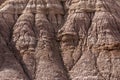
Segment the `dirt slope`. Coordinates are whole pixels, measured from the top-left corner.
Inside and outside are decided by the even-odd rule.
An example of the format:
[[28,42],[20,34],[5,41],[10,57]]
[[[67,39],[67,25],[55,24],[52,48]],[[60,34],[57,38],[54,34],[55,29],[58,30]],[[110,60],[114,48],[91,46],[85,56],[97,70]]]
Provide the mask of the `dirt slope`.
[[0,80],[120,80],[120,0],[1,0],[0,3]]

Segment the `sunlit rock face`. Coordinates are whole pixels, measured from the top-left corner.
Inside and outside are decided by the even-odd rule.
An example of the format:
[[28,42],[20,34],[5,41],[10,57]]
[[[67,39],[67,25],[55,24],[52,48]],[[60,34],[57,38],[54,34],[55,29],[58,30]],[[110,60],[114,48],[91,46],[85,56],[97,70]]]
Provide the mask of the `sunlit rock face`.
[[0,3],[0,80],[120,80],[120,13],[120,0],[1,0]]

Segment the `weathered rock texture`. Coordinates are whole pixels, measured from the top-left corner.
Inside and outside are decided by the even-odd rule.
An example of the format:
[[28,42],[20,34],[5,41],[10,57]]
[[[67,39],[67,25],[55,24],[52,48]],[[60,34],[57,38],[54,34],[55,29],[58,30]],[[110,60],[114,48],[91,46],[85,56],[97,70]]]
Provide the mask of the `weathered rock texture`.
[[120,0],[0,0],[0,80],[120,80]]

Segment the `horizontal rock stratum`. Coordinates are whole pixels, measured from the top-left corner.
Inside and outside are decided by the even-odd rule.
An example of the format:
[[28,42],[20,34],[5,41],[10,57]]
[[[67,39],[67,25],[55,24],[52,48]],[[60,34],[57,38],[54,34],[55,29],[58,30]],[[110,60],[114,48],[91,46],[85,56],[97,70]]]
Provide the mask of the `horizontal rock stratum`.
[[120,80],[120,0],[0,0],[0,80]]

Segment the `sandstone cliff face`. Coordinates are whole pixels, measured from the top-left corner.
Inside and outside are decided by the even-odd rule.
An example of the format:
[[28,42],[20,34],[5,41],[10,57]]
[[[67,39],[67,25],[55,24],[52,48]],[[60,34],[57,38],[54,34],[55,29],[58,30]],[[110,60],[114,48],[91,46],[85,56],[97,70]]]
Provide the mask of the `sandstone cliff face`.
[[120,80],[120,13],[120,0],[1,0],[0,3],[0,80]]

